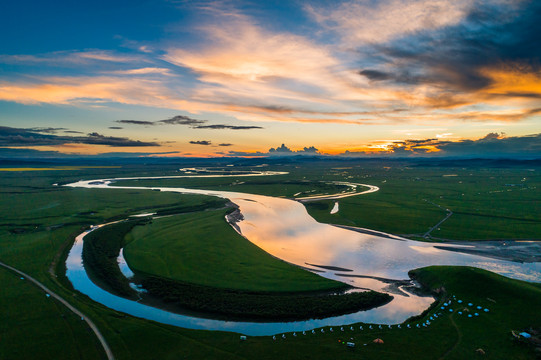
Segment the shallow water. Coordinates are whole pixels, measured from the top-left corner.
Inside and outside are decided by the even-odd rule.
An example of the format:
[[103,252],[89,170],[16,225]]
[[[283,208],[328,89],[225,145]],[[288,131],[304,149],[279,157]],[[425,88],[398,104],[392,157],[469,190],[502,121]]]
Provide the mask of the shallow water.
[[[291,200],[258,195],[219,191],[178,188],[145,187],[146,189],[217,196],[227,198],[238,206],[245,219],[237,224],[246,238],[267,252],[288,262],[316,270],[320,275],[356,286],[381,291],[390,291],[387,283],[374,278],[344,277],[340,274],[367,276],[387,279],[408,280],[408,270],[431,265],[467,265],[486,269],[513,278],[531,281],[541,281],[541,263],[524,264],[444,250],[447,244],[427,243],[401,239],[395,236],[387,237],[365,234],[316,222],[301,203]],[[80,235],[68,258],[68,277],[76,289],[107,306],[133,315],[187,328],[234,331],[250,335],[267,335],[290,331],[300,331],[328,325],[343,325],[358,322],[366,322],[386,324],[401,323],[409,317],[421,313],[434,299],[415,295],[403,296],[393,291],[394,300],[382,307],[364,312],[319,320],[283,323],[255,323],[212,320],[174,314],[112,295],[93,284],[86,276],[79,253],[82,249]],[[67,185],[73,187],[108,188],[114,179],[83,181]],[[338,267],[351,270],[343,273],[306,264]],[[122,187],[114,189],[140,189],[144,187]]]
[[127,279],[131,279],[134,275],[133,271],[132,271],[124,257],[123,250],[125,249],[121,247],[119,255],[117,259],[118,265],[121,272]]

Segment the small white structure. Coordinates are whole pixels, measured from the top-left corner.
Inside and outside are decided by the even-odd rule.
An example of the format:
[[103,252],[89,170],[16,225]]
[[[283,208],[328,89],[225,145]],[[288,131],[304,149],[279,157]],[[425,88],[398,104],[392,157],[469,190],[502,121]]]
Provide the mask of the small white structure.
[[244,341],[248,338],[244,335],[241,335],[240,338],[241,341]]

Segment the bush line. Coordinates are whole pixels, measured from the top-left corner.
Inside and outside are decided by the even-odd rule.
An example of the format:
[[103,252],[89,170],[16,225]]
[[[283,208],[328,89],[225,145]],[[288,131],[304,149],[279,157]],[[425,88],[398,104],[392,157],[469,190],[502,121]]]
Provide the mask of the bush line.
[[316,318],[322,318],[356,312],[362,310],[366,310],[383,305],[391,301],[393,297],[387,294],[370,291],[338,295],[327,293],[290,293],[252,292],[209,287],[150,276],[142,279],[141,283],[150,295],[183,309],[228,316],[238,318],[266,320],[304,320]]

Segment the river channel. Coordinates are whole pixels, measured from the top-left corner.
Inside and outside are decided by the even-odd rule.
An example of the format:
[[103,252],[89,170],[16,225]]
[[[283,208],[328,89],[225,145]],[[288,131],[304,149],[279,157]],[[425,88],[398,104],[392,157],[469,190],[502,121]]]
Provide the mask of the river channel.
[[[182,188],[119,186],[112,186],[116,180],[129,180],[125,178],[81,181],[66,185],[72,187],[119,189],[143,189],[190,194],[200,194],[227,198],[238,206],[244,219],[236,224],[243,236],[270,254],[283,260],[315,271],[322,276],[344,282],[357,287],[392,293],[394,300],[379,308],[336,317],[308,321],[264,323],[214,320],[176,314],[113,295],[97,286],[88,278],[82,262],[82,240],[86,233],[79,235],[67,259],[67,275],[74,288],[107,307],[135,316],[185,328],[230,331],[251,335],[269,335],[295,331],[299,332],[325,326],[347,325],[359,322],[381,324],[396,324],[422,312],[433,302],[433,298],[414,295],[390,280],[409,281],[408,270],[431,265],[465,265],[486,269],[512,278],[537,282],[541,281],[541,262],[520,263],[447,250],[452,245],[413,241],[386,234],[368,234],[317,222],[307,212],[303,204],[295,200],[258,195],[233,192]],[[377,187],[369,186],[369,192],[377,191]],[[132,180],[149,178],[128,178]]]

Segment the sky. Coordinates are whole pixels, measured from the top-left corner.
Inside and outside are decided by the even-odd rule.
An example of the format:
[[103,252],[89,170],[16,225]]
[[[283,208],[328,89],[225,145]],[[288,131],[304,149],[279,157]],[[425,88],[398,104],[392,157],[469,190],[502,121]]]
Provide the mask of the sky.
[[541,1],[512,0],[464,0],[240,1],[125,0],[111,1],[18,1],[1,2],[0,14],[0,155],[34,154],[132,154],[136,156],[264,156],[316,154],[340,156],[504,156],[541,157]]

